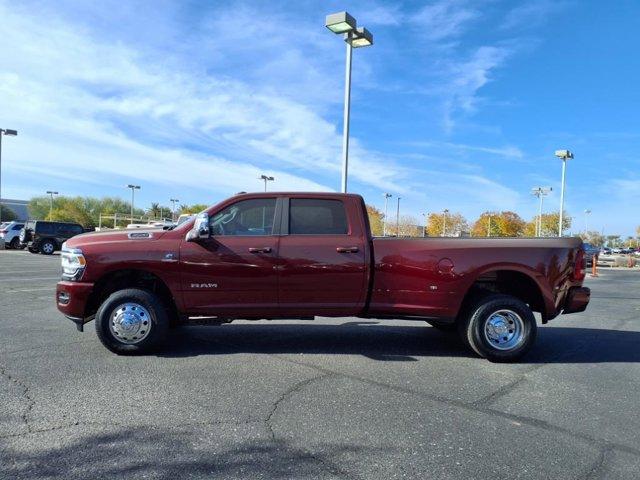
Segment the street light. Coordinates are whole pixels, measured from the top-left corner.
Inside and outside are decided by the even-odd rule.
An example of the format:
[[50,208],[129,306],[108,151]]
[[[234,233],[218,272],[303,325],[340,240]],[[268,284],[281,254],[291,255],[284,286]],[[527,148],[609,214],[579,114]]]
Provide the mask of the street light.
[[350,104],[352,59],[352,49],[370,46],[373,44],[373,36],[368,30],[362,27],[358,28],[356,20],[346,12],[339,12],[326,16],[325,26],[334,33],[343,35],[346,45],[345,97],[344,104],[343,133],[342,156],[342,172],[341,185],[343,194],[347,192],[348,160],[349,136]]
[[54,195],[58,195],[58,192],[56,191],[48,191],[46,192],[49,196],[50,194],[50,208],[49,221],[53,220],[52,219],[53,201],[53,197]]
[[2,150],[2,136],[17,136],[18,132],[16,130],[8,129],[0,129],[0,223],[2,220],[2,207],[1,180],[1,170]]
[[175,205],[178,201],[179,203],[179,199],[171,198],[170,200],[172,203],[172,222],[175,222]]
[[428,213],[423,213],[424,220],[423,224],[424,223],[422,231],[422,236],[423,238],[426,237],[427,225],[428,217]]
[[388,193],[384,193],[383,195],[385,199],[384,219],[383,226],[383,236],[387,236],[387,221],[388,215],[387,217],[388,211],[388,199],[392,197],[393,195]]
[[490,214],[488,214],[488,222],[487,233],[487,237],[490,237],[491,235],[491,225],[492,215]]
[[127,187],[131,189],[132,196],[131,197],[131,218],[130,223],[133,223],[134,207],[134,193],[136,189],[142,188],[138,185],[128,184]]
[[536,231],[535,235],[538,237],[542,236],[542,216],[544,196],[548,195],[552,191],[552,187],[536,187],[532,189],[531,193],[539,199],[539,212],[538,217],[536,220]]
[[399,226],[400,220],[400,201],[403,197],[397,197],[397,203],[396,222],[396,237],[400,237],[400,230]]
[[267,182],[269,181],[273,181],[275,180],[273,176],[267,176],[263,174],[258,178],[264,181],[264,190],[266,193],[267,189]]
[[591,215],[591,211],[590,209],[586,209],[584,210],[585,216],[585,235],[587,235],[588,231],[588,217],[590,213]]
[[558,233],[559,237],[563,236],[563,219],[564,197],[565,185],[566,163],[568,159],[573,159],[574,157],[573,153],[568,150],[555,150],[555,156],[563,160],[562,173],[561,187],[560,208],[559,216]]
[[446,225],[447,215],[449,212],[448,208],[447,210],[446,208],[443,213],[443,231],[442,236],[445,237],[446,235]]

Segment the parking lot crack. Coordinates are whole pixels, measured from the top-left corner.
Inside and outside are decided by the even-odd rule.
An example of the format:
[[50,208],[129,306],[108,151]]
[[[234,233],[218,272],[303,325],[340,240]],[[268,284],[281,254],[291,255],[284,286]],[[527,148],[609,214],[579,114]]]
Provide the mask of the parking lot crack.
[[490,394],[483,397],[471,403],[471,405],[478,407],[483,406],[487,406],[493,403],[498,399],[502,397],[507,395],[520,385],[526,378],[526,375],[522,375],[522,376],[515,380],[499,388]]
[[613,449],[611,445],[606,444],[601,447],[599,454],[595,462],[587,473],[584,478],[586,480],[597,480],[601,479],[606,478],[606,466],[607,460],[612,453]]
[[25,383],[16,377],[7,372],[6,367],[0,365],[0,375],[8,379],[12,383],[18,386],[22,390],[21,394],[22,398],[26,400],[27,405],[21,415],[21,420],[27,428],[27,432],[31,432],[31,426],[29,422],[29,415],[35,405],[35,401],[32,397],[30,393],[30,387]]

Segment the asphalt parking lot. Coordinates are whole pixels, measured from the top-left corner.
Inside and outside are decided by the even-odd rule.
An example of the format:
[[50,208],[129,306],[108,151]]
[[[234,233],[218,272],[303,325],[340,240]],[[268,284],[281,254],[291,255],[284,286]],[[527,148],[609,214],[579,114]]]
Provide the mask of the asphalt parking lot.
[[540,330],[536,348],[522,363],[513,365],[493,364],[470,355],[455,338],[421,323],[404,321],[361,321],[355,318],[321,319],[315,321],[239,322],[217,327],[191,327],[172,331],[172,344],[159,355],[121,358],[102,348],[90,323],[82,334],[55,310],[54,287],[59,275],[59,257],[0,250],[0,478],[135,478],[412,479],[640,479],[640,271],[605,271],[587,283],[594,291],[588,312],[560,317]]

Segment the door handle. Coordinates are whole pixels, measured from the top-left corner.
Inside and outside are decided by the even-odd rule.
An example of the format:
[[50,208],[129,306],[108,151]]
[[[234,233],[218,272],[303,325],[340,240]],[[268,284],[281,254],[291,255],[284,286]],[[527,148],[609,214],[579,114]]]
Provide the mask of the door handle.
[[359,250],[360,249],[356,246],[352,246],[354,247],[337,247],[336,250],[339,253],[357,253]]
[[270,248],[272,247],[250,247],[249,250],[250,253],[270,253],[272,249]]

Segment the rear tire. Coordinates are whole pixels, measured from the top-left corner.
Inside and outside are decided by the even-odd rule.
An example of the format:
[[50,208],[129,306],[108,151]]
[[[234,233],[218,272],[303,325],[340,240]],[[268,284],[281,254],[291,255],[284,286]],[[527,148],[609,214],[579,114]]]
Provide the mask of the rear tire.
[[165,307],[160,299],[154,294],[145,290],[137,289],[125,289],[114,292],[104,301],[98,310],[95,319],[96,332],[100,340],[107,349],[119,355],[128,355],[146,353],[156,349],[165,339],[169,326],[169,319]]
[[493,362],[509,362],[516,361],[527,353],[535,342],[537,331],[536,321],[532,311],[526,304],[517,298],[509,295],[493,294],[479,299],[463,312],[458,323],[458,333],[465,344],[479,355]]
[[56,247],[53,241],[49,240],[45,240],[41,243],[40,248],[40,252],[45,255],[49,255],[53,254],[56,249]]

